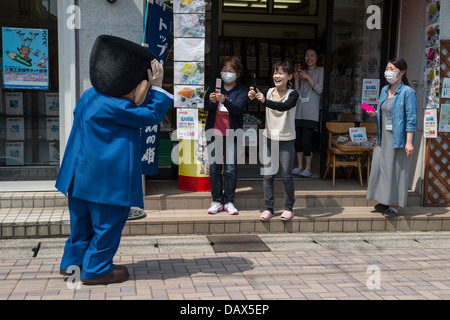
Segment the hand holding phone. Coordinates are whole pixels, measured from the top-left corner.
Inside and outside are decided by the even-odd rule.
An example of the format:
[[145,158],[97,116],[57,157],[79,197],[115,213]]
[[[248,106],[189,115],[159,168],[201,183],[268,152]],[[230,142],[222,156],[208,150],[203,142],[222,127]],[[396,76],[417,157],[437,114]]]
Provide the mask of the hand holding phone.
[[373,112],[375,111],[374,107],[371,106],[365,103],[363,103],[361,107],[361,109],[362,109],[368,112]]
[[222,80],[221,78],[217,78],[216,81],[215,92],[217,93],[221,93]]
[[257,91],[257,84],[256,73],[251,73],[251,87],[253,87],[253,89],[256,93]]

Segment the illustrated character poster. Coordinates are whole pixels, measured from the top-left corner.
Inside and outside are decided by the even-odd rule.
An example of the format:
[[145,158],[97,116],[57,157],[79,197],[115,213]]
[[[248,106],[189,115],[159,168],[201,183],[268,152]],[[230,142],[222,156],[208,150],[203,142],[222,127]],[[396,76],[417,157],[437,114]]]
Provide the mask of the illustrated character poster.
[[3,71],[4,77],[3,81],[5,89],[26,89],[49,90],[48,43],[48,29],[13,28],[7,27],[2,27],[3,45]]

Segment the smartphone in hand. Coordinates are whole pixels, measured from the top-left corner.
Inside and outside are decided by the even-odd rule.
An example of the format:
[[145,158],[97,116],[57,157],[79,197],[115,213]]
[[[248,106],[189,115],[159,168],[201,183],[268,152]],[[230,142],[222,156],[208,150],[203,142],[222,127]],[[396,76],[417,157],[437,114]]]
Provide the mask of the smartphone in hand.
[[217,78],[216,80],[215,91],[217,93],[221,93],[222,80],[221,78]]
[[251,87],[253,87],[255,92],[257,91],[257,84],[256,73],[251,73]]
[[373,112],[375,111],[374,107],[369,105],[365,103],[363,103],[361,107],[361,109],[362,109],[369,112]]

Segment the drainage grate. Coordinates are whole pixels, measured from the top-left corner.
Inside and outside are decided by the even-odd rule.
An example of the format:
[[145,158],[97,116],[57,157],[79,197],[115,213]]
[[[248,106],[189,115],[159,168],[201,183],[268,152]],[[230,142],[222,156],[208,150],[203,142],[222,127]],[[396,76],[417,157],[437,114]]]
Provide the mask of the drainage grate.
[[216,253],[225,252],[257,252],[270,251],[270,248],[256,235],[233,235],[231,236],[207,236],[207,238]]

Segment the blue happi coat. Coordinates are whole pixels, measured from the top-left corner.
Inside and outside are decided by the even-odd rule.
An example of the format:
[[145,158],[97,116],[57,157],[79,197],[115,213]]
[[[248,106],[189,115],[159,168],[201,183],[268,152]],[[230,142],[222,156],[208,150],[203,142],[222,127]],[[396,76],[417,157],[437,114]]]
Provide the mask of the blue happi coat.
[[73,188],[72,197],[96,203],[121,206],[134,206],[143,208],[142,174],[141,165],[140,128],[161,123],[173,100],[173,96],[159,87],[151,86],[145,101],[141,106],[137,106],[130,100],[126,98],[117,98],[106,95],[92,87],[87,90],[80,99],[74,111],[74,122],[56,182],[56,188],[66,195],[73,180]]

